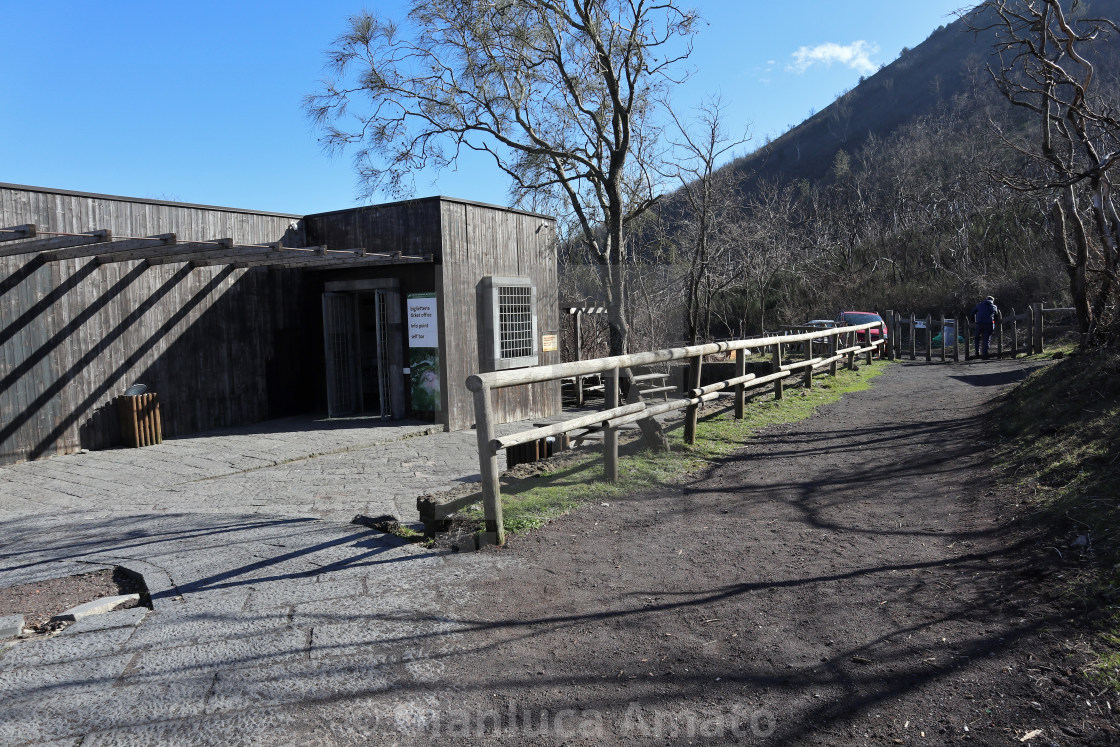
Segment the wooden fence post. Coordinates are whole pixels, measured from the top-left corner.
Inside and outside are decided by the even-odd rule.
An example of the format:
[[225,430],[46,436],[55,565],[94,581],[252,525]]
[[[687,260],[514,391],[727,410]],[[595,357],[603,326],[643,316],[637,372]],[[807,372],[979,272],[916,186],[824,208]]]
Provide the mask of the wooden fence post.
[[1010,313],[1011,323],[1011,355],[1013,359],[1017,357],[1018,351],[1018,333],[1017,322],[1014,308],[1012,308]]
[[996,336],[996,359],[1002,359],[1003,355],[1003,340],[1004,322],[1002,314],[998,312],[997,317],[994,321]]
[[[684,430],[684,441],[690,445],[695,445],[698,417],[700,405],[696,404],[688,406]],[[689,359],[689,368],[688,389],[695,389],[700,388],[702,363],[702,356],[697,355]]]
[[960,319],[954,316],[953,325],[953,358],[954,362],[960,362],[960,346],[959,342],[960,338]]
[[1044,351],[1044,324],[1043,303],[1039,302],[1035,304],[1035,335],[1036,353],[1041,355]]
[[[812,389],[813,385],[813,365],[806,365],[803,377],[803,384],[806,389]],[[805,350],[805,360],[808,361],[813,358],[813,348],[814,340],[810,339],[804,342]]]
[[966,362],[970,360],[972,356],[973,344],[973,334],[970,317],[966,316],[964,320],[965,338],[965,360]]
[[891,361],[895,360],[895,355],[894,346],[896,325],[895,324],[894,310],[887,310],[884,318],[888,325],[884,331],[886,335],[886,353],[887,359]]
[[[745,394],[746,388],[744,384],[738,384],[735,388],[735,418],[742,420],[745,416]],[[735,351],[735,377],[738,378],[744,376],[746,371],[746,349],[741,348]]]
[[916,358],[916,315],[912,312],[910,316],[909,335],[909,346],[910,360],[915,362]]
[[[605,427],[603,431],[603,464],[604,478],[610,483],[618,483],[618,428]],[[604,408],[608,410],[612,410],[618,407],[618,366],[614,366],[607,374],[603,392]]]
[[[834,359],[839,349],[839,335],[835,333],[829,336],[829,357]],[[829,365],[829,372],[830,376],[835,377],[837,374],[837,360],[832,360]]]
[[932,359],[932,315],[927,313],[926,322],[926,343],[925,347],[926,361],[931,363]]
[[900,360],[904,358],[905,351],[903,345],[903,340],[901,332],[902,328],[902,316],[900,312],[896,311],[895,314],[895,318],[897,333],[897,338],[895,344],[895,350],[896,360]]
[[[846,355],[846,366],[848,370],[855,370],[855,353],[853,350],[849,350]],[[849,332],[845,334],[845,348],[851,348],[855,346],[856,337],[854,332]]]
[[[577,308],[574,318],[575,360],[578,361],[582,359],[582,345],[581,322],[582,311]],[[576,403],[577,407],[584,407],[583,376],[577,375],[575,378],[575,385]]]
[[945,316],[942,312],[940,323],[941,338],[942,340],[940,352],[940,362],[943,363],[946,361],[946,348],[947,344],[946,333]]
[[480,468],[486,533],[493,535],[494,543],[500,545],[505,543],[504,525],[502,512],[497,454],[490,443],[493,437],[493,420],[491,390],[489,386],[484,385],[474,393],[474,405],[476,420],[476,433],[480,458]]
[[[619,432],[617,427],[604,427],[604,478],[610,482],[617,482],[619,478]],[[617,364],[609,373],[606,379],[604,393],[605,409],[613,409],[619,407],[619,369]]]
[[1027,308],[1026,317],[1027,328],[1026,333],[1026,343],[1027,355],[1033,355],[1035,351],[1034,333],[1035,327],[1035,310],[1033,304],[1029,304]]
[[[781,344],[777,343],[773,348],[772,365],[772,373],[780,373],[782,365],[782,355]],[[784,398],[784,392],[783,379],[779,378],[774,381],[774,400],[780,400]]]

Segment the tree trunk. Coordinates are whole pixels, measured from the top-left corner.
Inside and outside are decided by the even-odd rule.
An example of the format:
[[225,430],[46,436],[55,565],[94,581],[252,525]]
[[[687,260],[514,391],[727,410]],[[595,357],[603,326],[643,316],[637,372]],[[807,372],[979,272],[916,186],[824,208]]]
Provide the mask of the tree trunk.
[[[1087,342],[1087,336],[1092,325],[1092,309],[1090,305],[1086,273],[1088,260],[1088,247],[1083,224],[1076,210],[1076,204],[1072,186],[1063,189],[1062,199],[1054,204],[1054,237],[1056,249],[1060,258],[1066,266],[1070,281],[1071,298],[1079,320],[1079,329],[1083,341]],[[1069,230],[1066,222],[1072,223],[1075,246],[1072,251],[1069,243]]]

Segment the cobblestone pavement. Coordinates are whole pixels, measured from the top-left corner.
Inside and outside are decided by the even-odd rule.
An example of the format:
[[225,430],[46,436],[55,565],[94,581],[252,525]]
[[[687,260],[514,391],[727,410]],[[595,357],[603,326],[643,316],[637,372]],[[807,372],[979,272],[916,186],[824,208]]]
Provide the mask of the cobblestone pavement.
[[357,512],[371,515],[392,514],[405,521],[416,521],[415,498],[425,493],[442,491],[464,480],[477,479],[477,446],[473,430],[445,433],[435,426],[418,424],[384,424],[375,420],[317,422],[295,418],[271,422],[256,430],[242,429],[174,440],[141,449],[118,449],[77,454],[0,467],[0,519],[26,513],[40,513],[46,505],[55,510],[140,511],[293,514],[348,522]]
[[441,657],[453,648],[477,601],[465,597],[455,582],[468,573],[497,578],[504,562],[498,554],[442,555],[348,523],[355,514],[394,514],[406,521],[416,520],[415,497],[478,478],[474,431],[442,433],[429,426],[293,421],[170,441],[158,446],[78,454],[0,468],[0,587],[121,565],[145,575],[154,608],[115,612],[82,621],[51,638],[0,643],[0,744],[270,743],[367,741],[391,728],[397,707],[419,708],[440,677]]

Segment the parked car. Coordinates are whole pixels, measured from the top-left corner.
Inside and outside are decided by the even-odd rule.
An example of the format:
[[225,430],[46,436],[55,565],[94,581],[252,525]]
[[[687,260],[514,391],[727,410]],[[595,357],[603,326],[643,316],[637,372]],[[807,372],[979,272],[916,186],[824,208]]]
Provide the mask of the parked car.
[[832,328],[840,325],[836,320],[826,319],[815,319],[808,321],[805,325],[806,327],[825,328]]
[[[883,319],[878,313],[861,311],[843,311],[838,315],[837,320],[841,326],[850,326],[871,323],[883,323]],[[882,328],[873,328],[869,330],[871,334],[871,341],[875,341],[885,336]],[[866,338],[865,331],[857,332],[857,340],[863,342]]]

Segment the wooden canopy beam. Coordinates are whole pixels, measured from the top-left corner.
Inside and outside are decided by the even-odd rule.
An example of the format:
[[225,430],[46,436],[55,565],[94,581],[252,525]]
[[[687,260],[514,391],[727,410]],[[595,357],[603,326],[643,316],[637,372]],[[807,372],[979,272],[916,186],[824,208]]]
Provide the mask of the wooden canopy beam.
[[233,246],[232,251],[218,252],[209,252],[190,258],[192,266],[197,267],[248,262],[272,261],[314,261],[335,254],[346,256],[354,256],[350,253],[339,250],[328,250],[325,246],[313,247],[285,247],[278,249],[256,246]]
[[363,257],[345,260],[331,260],[309,263],[301,268],[311,271],[334,269],[388,265],[415,264],[431,263],[433,259],[432,254],[416,255],[380,255],[368,254]]
[[236,261],[236,265],[246,267],[268,265],[291,267],[296,267],[327,262],[343,261],[356,259],[371,255],[362,254],[352,251],[335,250],[331,255],[304,255],[274,252],[256,257],[244,257]]
[[148,260],[150,265],[155,265],[188,261],[195,267],[228,264],[245,259],[253,259],[279,254],[304,259],[322,256],[319,251],[330,252],[324,247],[287,247],[277,250],[268,246],[254,245],[232,245],[225,248],[183,254],[182,256],[159,256]]
[[99,245],[112,241],[111,230],[98,230],[78,235],[68,236],[58,236],[51,238],[42,238],[13,245],[0,247],[0,257],[54,250],[93,244]]
[[36,228],[35,224],[25,224],[23,225],[15,226],[4,228],[0,228],[0,242],[5,242],[23,239],[34,238],[36,235]]
[[97,255],[96,259],[101,264],[126,261],[160,259],[171,257],[171,261],[175,261],[175,257],[183,256],[179,261],[184,261],[209,250],[219,250],[228,252],[233,245],[232,238],[223,238],[209,241],[180,243],[136,249],[109,252]]
[[54,261],[97,256],[102,254],[151,247],[172,245],[176,243],[176,234],[170,233],[144,238],[133,238],[87,245],[47,252],[43,252],[42,256],[49,261]]

